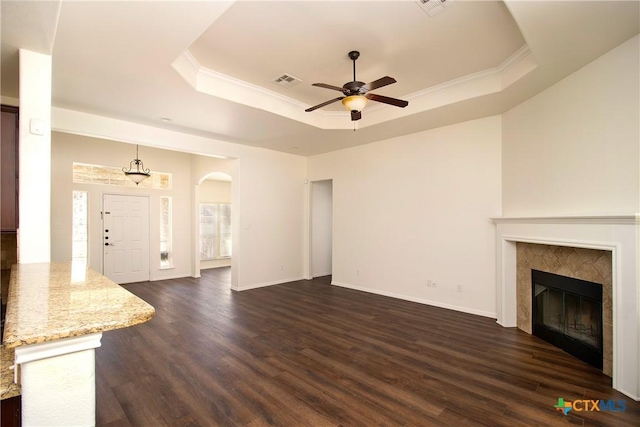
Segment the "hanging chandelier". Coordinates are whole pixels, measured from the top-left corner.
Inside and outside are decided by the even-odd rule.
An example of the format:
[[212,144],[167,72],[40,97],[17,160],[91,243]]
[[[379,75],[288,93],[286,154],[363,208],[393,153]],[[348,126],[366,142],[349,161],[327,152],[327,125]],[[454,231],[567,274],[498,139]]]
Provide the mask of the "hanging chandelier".
[[141,182],[150,176],[150,169],[145,169],[142,161],[138,157],[138,145],[136,145],[136,158],[130,162],[130,166],[128,170],[126,167],[122,168],[125,175],[138,185]]

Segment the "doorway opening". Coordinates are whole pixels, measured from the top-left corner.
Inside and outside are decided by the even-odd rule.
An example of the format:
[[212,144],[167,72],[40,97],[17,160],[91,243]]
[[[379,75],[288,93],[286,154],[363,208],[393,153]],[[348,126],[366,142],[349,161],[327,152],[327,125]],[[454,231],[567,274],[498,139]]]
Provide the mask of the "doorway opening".
[[201,178],[196,187],[195,219],[194,223],[196,244],[194,256],[195,272],[194,277],[201,277],[201,270],[217,268],[231,268],[233,248],[232,241],[233,237],[232,230],[232,177],[226,172],[212,172]]
[[315,278],[322,277],[327,279],[330,284],[333,271],[333,264],[332,262],[333,250],[333,181],[332,180],[311,181],[310,236],[310,277]]

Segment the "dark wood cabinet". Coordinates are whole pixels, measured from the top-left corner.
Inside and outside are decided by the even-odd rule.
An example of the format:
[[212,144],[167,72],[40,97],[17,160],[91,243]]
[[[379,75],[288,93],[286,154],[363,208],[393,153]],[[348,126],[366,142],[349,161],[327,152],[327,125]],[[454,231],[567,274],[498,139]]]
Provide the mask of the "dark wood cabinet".
[[[2,238],[2,283],[3,293],[7,292],[4,277],[8,278],[8,271],[4,268],[10,268],[11,264],[15,262],[16,252],[16,233],[18,226],[18,144],[19,137],[18,122],[19,118],[18,108],[1,105],[1,119],[0,128],[1,132],[0,163],[1,168],[0,175],[0,226]],[[0,422],[3,427],[19,427],[21,423],[21,395],[0,400]],[[5,306],[2,304],[2,321],[4,321]],[[0,299],[3,304],[6,300]]]
[[3,427],[21,427],[21,396],[17,396],[2,400],[0,406],[1,409],[0,418]]
[[1,170],[0,185],[1,183],[0,194],[1,211],[0,218],[0,228],[2,232],[15,232],[18,227],[18,132],[18,121],[19,119],[18,108],[9,106],[1,105],[1,145],[0,156]]

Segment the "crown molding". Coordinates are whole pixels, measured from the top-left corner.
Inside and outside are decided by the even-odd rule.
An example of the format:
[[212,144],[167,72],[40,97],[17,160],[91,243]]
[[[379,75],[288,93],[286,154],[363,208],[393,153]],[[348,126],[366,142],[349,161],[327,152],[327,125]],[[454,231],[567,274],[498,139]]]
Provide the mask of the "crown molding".
[[561,216],[539,217],[501,217],[491,218],[492,221],[498,224],[503,223],[534,224],[599,224],[603,225],[612,224],[620,224],[633,225],[640,224],[640,214],[636,215],[631,214],[629,215],[611,215],[589,216]]
[[410,100],[414,100],[428,96],[436,92],[445,91],[449,89],[462,86],[470,82],[497,76],[501,77],[503,74],[507,73],[519,62],[525,58],[531,53],[527,45],[523,45],[522,47],[500,64],[495,67],[470,74],[425,89],[411,94],[405,97]]
[[[310,105],[265,88],[218,72],[202,66],[198,60],[190,51],[186,49],[171,65],[195,91],[266,111],[322,129],[354,129],[347,112],[317,110],[310,114],[304,111]],[[467,75],[405,96],[412,103],[406,108],[400,109],[381,104],[367,107],[367,113],[361,122],[356,122],[358,128],[363,128],[458,102],[501,91],[536,68],[537,64],[530,53],[529,47],[525,44],[496,67]]]
[[206,94],[276,114],[322,129],[352,129],[352,125],[349,119],[349,114],[345,112],[321,112],[321,114],[310,114],[303,111],[310,106],[297,100],[267,89],[207,68],[202,66],[197,59],[190,51],[186,50],[172,63],[172,67],[197,91]]

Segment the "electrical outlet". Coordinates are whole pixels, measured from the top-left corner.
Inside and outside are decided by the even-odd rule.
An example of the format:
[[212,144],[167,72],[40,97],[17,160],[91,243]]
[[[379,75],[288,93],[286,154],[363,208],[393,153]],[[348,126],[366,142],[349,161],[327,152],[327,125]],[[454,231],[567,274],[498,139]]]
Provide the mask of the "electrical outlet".
[[284,267],[284,265],[281,265],[280,267],[280,271],[283,271]]
[[360,276],[360,270],[358,270],[360,269],[356,270],[356,275],[359,276]]
[[427,287],[431,288],[433,286],[433,282],[431,280],[427,280]]
[[462,286],[463,285],[459,284],[457,286],[457,292],[461,292],[460,293],[463,291]]

